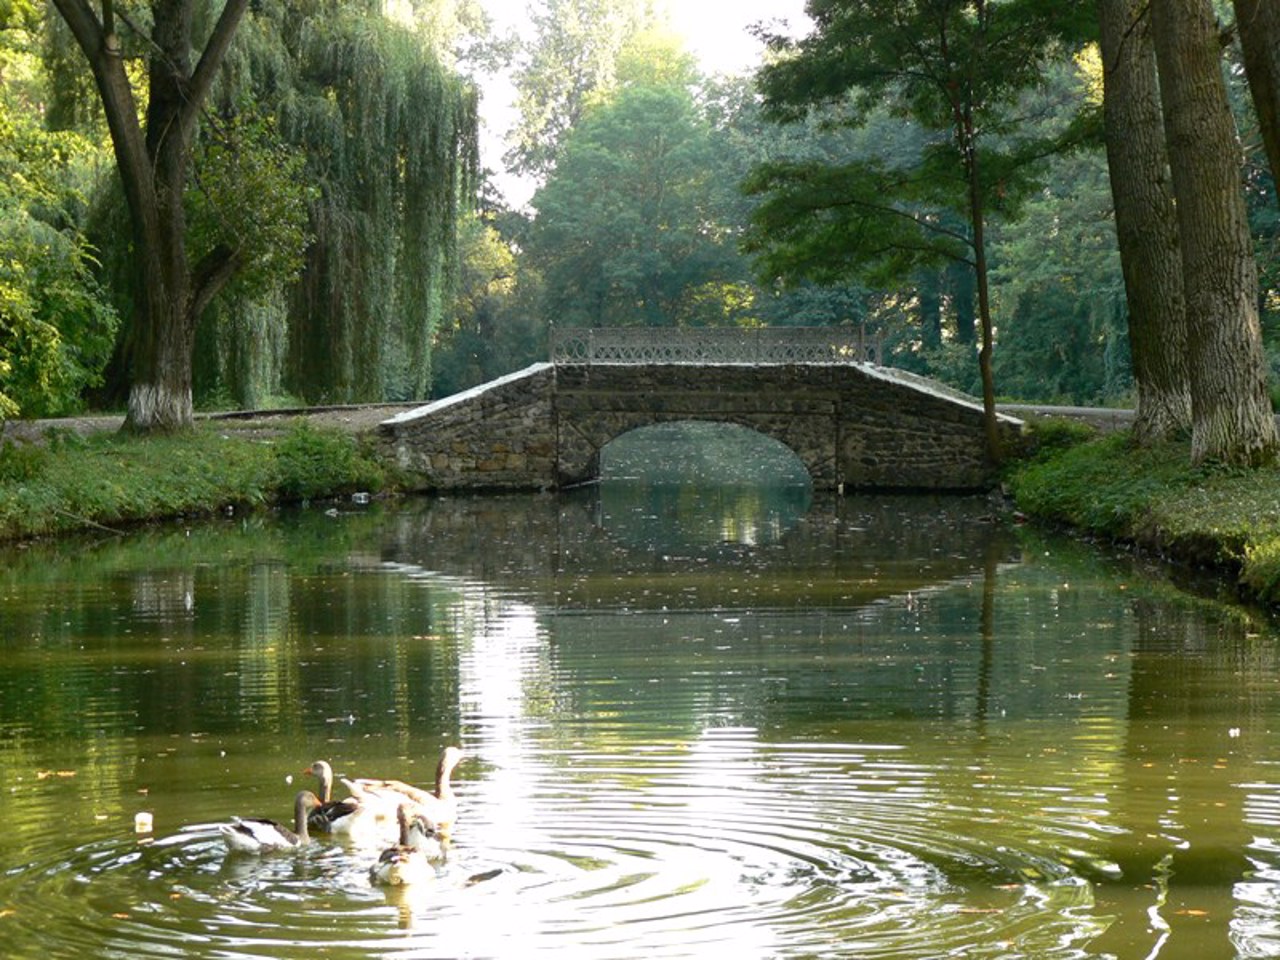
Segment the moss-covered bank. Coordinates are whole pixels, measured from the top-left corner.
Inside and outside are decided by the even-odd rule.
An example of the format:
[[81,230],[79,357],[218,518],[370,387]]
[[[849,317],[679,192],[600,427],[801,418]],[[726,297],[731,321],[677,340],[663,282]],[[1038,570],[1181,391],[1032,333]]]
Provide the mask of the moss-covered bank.
[[266,438],[224,430],[214,423],[201,423],[191,432],[169,437],[131,438],[115,434],[51,434],[40,444],[6,442],[0,449],[0,540],[16,540],[101,527],[113,528],[149,520],[211,514],[231,506],[253,506],[345,495],[358,491],[382,492],[395,486],[382,464],[349,432],[319,428],[303,423],[277,436]]
[[1013,465],[1006,481],[1018,509],[1033,519],[1063,524],[1092,535],[1133,543],[1170,561],[1214,570],[1236,584],[1243,599],[1271,604],[1280,603],[1280,465],[1251,471],[1213,465],[1191,466],[1188,443],[1171,443],[1145,450],[1132,446],[1128,433],[1119,433],[1067,447],[1043,450],[1036,458]]

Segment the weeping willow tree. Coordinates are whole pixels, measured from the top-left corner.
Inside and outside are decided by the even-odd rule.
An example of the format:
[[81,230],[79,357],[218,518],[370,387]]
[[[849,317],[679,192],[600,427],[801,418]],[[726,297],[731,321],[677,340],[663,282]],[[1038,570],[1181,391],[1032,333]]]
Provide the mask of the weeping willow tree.
[[[260,5],[241,31],[242,42],[228,62],[227,104],[249,97],[262,108],[268,104],[280,136],[305,156],[304,176],[312,188],[308,214],[311,237],[300,278],[278,297],[225,298],[216,315],[220,322],[203,344],[222,391],[242,403],[256,403],[277,387],[309,402],[351,402],[425,397],[430,387],[432,336],[451,297],[455,274],[457,217],[472,189],[477,162],[477,100],[475,90],[448,67],[424,29],[384,17],[381,3],[367,0],[314,0]],[[272,362],[283,344],[282,370]]]

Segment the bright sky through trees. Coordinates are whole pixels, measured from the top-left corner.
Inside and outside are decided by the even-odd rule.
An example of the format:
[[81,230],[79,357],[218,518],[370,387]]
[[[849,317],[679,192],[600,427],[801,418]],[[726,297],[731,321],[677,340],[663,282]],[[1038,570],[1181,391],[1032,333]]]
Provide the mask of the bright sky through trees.
[[[686,37],[688,46],[706,73],[738,73],[753,69],[759,63],[763,48],[749,30],[754,24],[761,24],[781,32],[803,34],[810,25],[804,11],[805,0],[669,0],[670,17],[676,29]],[[506,175],[501,158],[505,148],[503,139],[512,121],[512,89],[506,75],[485,80],[482,107],[482,157],[484,165],[496,173],[499,186],[511,204],[518,206],[526,202],[532,191],[532,186]],[[480,0],[493,18],[498,31],[513,29],[523,36],[529,31],[531,22],[528,12],[531,0]]]

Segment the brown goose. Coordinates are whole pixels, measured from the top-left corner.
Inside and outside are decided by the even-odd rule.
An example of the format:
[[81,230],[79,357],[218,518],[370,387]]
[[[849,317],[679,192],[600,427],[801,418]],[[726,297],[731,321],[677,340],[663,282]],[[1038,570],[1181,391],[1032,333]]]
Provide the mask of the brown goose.
[[420,881],[435,875],[427,849],[436,838],[433,828],[421,815],[412,813],[410,804],[401,804],[397,809],[397,819],[399,826],[399,842],[383,850],[378,860],[370,869],[370,881],[378,884],[401,885]]
[[256,854],[296,848],[308,842],[308,813],[319,805],[319,800],[311,791],[303,790],[296,795],[293,831],[276,821],[265,818],[245,818],[233,817],[231,823],[220,825],[219,829],[228,848],[233,851]]
[[332,788],[334,777],[331,765],[325,760],[315,760],[311,766],[302,772],[317,777],[320,805],[309,813],[308,822],[311,829],[324,833],[349,835],[371,825],[374,819],[373,812],[356,797],[349,797],[339,800],[332,799]]

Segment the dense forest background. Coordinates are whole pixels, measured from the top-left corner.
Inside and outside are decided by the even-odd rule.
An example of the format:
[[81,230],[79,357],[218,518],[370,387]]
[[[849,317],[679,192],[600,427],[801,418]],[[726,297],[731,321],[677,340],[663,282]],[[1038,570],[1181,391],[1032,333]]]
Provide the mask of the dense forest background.
[[[196,407],[221,408],[402,400],[446,395],[544,358],[553,326],[719,327],[853,325],[883,343],[883,360],[980,395],[980,304],[972,262],[939,246],[927,255],[813,260],[797,241],[779,245],[788,224],[769,217],[799,181],[785,174],[820,169],[880,174],[930,168],[941,141],[921,111],[904,108],[901,89],[844,88],[787,111],[786,73],[704,76],[661,10],[645,0],[530,0],[531,30],[522,38],[499,34],[476,3],[465,0],[265,0],[248,6],[200,114],[182,201],[191,256],[231,250],[235,273],[211,295],[193,328],[191,389]],[[123,408],[134,376],[138,257],[107,123],[90,71],[63,17],[39,0],[0,0],[0,418]],[[1129,319],[1102,119],[1104,62],[1095,36],[1064,31],[1033,54],[1035,81],[1002,93],[1002,122],[987,133],[992,157],[1018,157],[993,175],[984,242],[992,333],[991,371],[997,395],[1008,400],[1110,405],[1136,401]],[[1270,384],[1280,383],[1280,207],[1231,5],[1218,7],[1222,70],[1241,156],[1240,183],[1259,280],[1256,300]],[[506,65],[515,79],[518,113],[504,163],[536,186],[528,207],[509,208],[478,160],[479,77]],[[158,59],[151,4],[109,2],[127,74],[144,106],[157,87],[146,78]],[[913,212],[964,246],[972,230],[938,195],[937,181],[909,197]],[[188,0],[197,54],[222,5]],[[779,39],[770,55],[779,64],[796,52]],[[1095,4],[1059,4],[1092,20]],[[858,4],[818,3],[848,16]]]

